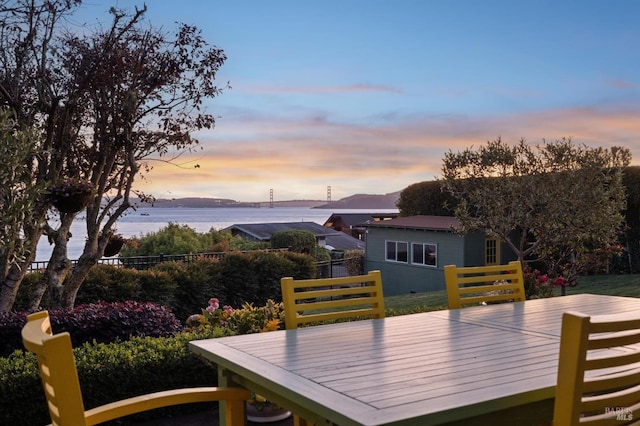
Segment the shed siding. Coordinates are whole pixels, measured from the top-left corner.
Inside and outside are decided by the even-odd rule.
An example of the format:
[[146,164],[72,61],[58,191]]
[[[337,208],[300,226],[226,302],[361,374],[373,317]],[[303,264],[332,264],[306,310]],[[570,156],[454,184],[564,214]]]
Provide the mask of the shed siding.
[[[377,269],[381,270],[385,295],[389,296],[407,294],[411,292],[422,292],[440,290],[445,289],[443,267],[448,264],[465,264],[465,257],[467,253],[465,246],[465,238],[461,236],[448,231],[438,231],[407,229],[381,228],[369,228],[366,240],[366,271]],[[428,243],[437,245],[437,267],[411,264],[411,243]],[[410,253],[408,263],[398,263],[385,260],[385,241],[405,241],[409,243]]]

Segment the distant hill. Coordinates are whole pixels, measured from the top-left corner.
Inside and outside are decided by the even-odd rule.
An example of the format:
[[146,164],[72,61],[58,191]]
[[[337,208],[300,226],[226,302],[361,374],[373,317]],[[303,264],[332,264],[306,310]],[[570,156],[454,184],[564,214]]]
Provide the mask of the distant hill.
[[[400,191],[383,195],[369,194],[358,194],[343,198],[339,200],[328,203],[322,200],[302,200],[274,201],[272,206],[279,207],[305,207],[325,209],[397,209],[396,203],[399,199]],[[137,203],[142,206],[161,207],[215,208],[220,207],[228,208],[233,207],[253,207],[258,208],[271,206],[271,202],[241,202],[231,199],[209,198],[190,197],[186,198],[166,199],[158,199],[151,203]]]
[[331,209],[396,209],[397,207],[396,203],[399,199],[401,191],[381,195],[369,194],[358,194],[343,198],[342,199],[314,207],[314,208]]

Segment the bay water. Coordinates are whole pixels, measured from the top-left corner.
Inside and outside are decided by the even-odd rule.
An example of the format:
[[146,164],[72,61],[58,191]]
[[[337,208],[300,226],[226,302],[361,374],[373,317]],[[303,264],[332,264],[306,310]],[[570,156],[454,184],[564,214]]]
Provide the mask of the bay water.
[[[370,209],[362,210],[358,209],[338,210],[301,207],[246,208],[242,207],[226,208],[215,208],[141,207],[134,211],[130,211],[118,220],[116,232],[126,237],[141,237],[153,232],[157,232],[171,223],[186,225],[198,232],[208,232],[212,227],[216,230],[221,230],[236,224],[265,223],[314,222],[322,225],[333,213],[383,213],[398,212],[394,209]],[[86,227],[82,211],[76,219],[71,229],[72,236],[68,243],[68,258],[72,260],[78,259],[83,250],[86,237]],[[53,250],[44,236],[37,247],[36,261],[48,261]],[[56,227],[56,222],[52,221],[51,225]]]

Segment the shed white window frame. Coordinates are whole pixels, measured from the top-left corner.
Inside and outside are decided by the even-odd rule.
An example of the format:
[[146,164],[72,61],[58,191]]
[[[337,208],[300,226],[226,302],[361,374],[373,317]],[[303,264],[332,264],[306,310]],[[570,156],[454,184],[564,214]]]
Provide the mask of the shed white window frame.
[[[437,248],[437,244],[433,243],[420,243],[414,242],[411,246],[412,255],[411,259],[413,264],[428,267],[436,268],[438,264]],[[434,259],[431,263],[430,259]]]
[[389,262],[405,263],[409,264],[409,243],[406,241],[386,240],[385,243],[385,260]]

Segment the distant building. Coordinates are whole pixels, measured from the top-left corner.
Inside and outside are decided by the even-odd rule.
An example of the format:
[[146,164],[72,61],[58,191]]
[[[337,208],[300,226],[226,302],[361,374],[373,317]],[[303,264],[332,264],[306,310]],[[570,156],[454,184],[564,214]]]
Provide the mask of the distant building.
[[446,216],[408,216],[384,221],[370,222],[365,225],[366,229],[365,271],[380,270],[382,275],[385,296],[397,295],[445,289],[443,266],[450,264],[461,266],[480,266],[494,264],[503,264],[516,258],[512,251],[506,248],[506,244],[494,238],[490,238],[481,232],[473,232],[462,236],[454,231],[459,225],[458,218]]
[[364,240],[366,229],[364,224],[368,222],[374,222],[388,220],[398,217],[400,213],[333,213],[324,224],[324,226],[344,233],[360,240]]
[[269,242],[273,234],[280,231],[297,230],[304,230],[312,232],[316,237],[319,246],[332,250],[364,250],[365,246],[364,242],[343,233],[324,226],[314,222],[290,222],[286,223],[265,223],[235,224],[223,230],[229,231],[235,236],[239,236],[244,239],[250,241]]

